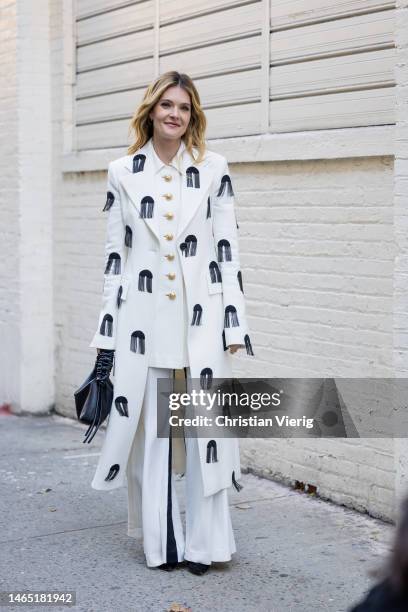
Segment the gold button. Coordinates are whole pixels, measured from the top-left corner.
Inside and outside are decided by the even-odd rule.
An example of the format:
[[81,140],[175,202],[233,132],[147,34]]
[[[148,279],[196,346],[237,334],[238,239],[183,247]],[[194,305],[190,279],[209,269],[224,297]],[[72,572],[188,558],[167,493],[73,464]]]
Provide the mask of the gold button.
[[163,197],[167,200],[171,200],[173,199],[173,195],[170,193],[166,193],[162,195],[164,196]]
[[171,181],[172,180],[172,176],[170,175],[163,175],[164,180],[167,182]]
[[172,273],[167,273],[166,275],[170,280],[174,280],[176,276],[175,273],[171,272]]
[[165,257],[170,261],[174,260],[175,255],[173,254],[166,254]]
[[173,238],[173,234],[169,233],[167,233],[163,236],[168,240],[172,240]]
[[165,295],[169,297],[169,299],[175,299],[176,295],[177,294],[173,291],[169,293],[165,293],[167,294]]
[[172,212],[168,212],[163,215],[169,220],[173,219],[174,215]]

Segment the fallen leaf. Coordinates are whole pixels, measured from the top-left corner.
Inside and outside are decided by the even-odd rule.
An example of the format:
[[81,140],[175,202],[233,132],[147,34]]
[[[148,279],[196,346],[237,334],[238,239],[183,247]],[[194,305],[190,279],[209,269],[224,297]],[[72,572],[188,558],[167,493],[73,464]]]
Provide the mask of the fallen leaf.
[[235,507],[241,509],[250,509],[254,507],[249,504],[241,503],[243,504],[236,504]]
[[172,603],[170,607],[167,612],[192,612],[192,609],[181,604],[176,603]]

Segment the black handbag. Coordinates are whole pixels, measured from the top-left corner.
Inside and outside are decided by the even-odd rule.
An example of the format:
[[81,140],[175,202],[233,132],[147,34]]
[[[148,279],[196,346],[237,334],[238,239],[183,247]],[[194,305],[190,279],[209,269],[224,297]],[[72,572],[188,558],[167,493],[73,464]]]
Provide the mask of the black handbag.
[[95,365],[91,373],[81,386],[77,390],[74,394],[77,416],[79,421],[89,426],[85,434],[84,442],[90,443],[97,431],[108,415],[110,411],[113,399],[113,385],[109,378],[113,363],[115,350],[100,349],[95,361]]

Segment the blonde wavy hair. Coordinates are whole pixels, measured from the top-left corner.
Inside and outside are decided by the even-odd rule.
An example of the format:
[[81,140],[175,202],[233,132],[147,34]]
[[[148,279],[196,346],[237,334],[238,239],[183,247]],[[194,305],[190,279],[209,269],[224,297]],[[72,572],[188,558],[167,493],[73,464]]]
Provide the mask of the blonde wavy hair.
[[[160,99],[163,93],[171,86],[179,86],[185,90],[189,95],[191,102],[191,116],[189,124],[185,133],[182,138],[186,148],[197,164],[203,160],[206,151],[205,134],[207,123],[205,115],[202,109],[199,94],[192,80],[187,74],[174,71],[168,71],[160,76],[148,86],[144,94],[142,101],[133,115],[129,129],[129,134],[134,131],[136,138],[135,142],[128,148],[128,154],[132,155],[149,140],[153,133],[153,123],[149,117],[149,114]],[[194,158],[193,151],[193,147],[197,149],[198,153],[198,157]]]

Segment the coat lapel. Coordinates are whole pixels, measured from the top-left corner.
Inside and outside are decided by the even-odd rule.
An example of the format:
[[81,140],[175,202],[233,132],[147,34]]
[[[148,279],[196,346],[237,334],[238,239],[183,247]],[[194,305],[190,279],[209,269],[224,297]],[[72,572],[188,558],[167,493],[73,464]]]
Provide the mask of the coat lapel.
[[[127,160],[125,166],[129,173],[122,175],[119,179],[136,209],[139,217],[141,216],[142,208],[142,199],[146,196],[154,197],[153,183],[154,179],[154,165],[149,150],[148,143],[147,143],[134,154],[127,156]],[[157,202],[154,202],[153,217],[144,216],[143,219],[158,239],[160,239],[158,225]],[[141,164],[134,160],[139,155],[145,156],[144,163]],[[138,168],[138,171],[133,171]]]
[[[204,198],[207,198],[212,176],[208,156],[204,157],[203,161],[198,166],[185,148],[182,159],[181,196],[181,214],[175,239],[179,237],[188,225]],[[126,191],[139,216],[141,216],[142,207],[141,202],[145,196],[154,197],[154,183],[155,177],[153,160],[147,143],[134,154],[127,156],[125,166],[129,173],[121,175],[119,180]],[[158,207],[161,203],[155,201],[153,216],[149,217],[143,216],[144,220],[160,242],[158,222]],[[139,155],[144,155],[145,159],[141,169],[140,164],[134,163],[134,158]],[[194,173],[193,167],[198,171],[198,175]],[[138,171],[134,172],[138,167]]]
[[[183,155],[183,164],[182,162],[183,171],[181,191],[181,214],[176,235],[176,240],[182,234],[194,216],[203,199],[207,199],[208,193],[212,178],[208,157],[206,155],[200,164],[196,165],[186,149]],[[194,168],[199,172],[195,175],[190,169]],[[194,186],[198,182],[199,186]]]

